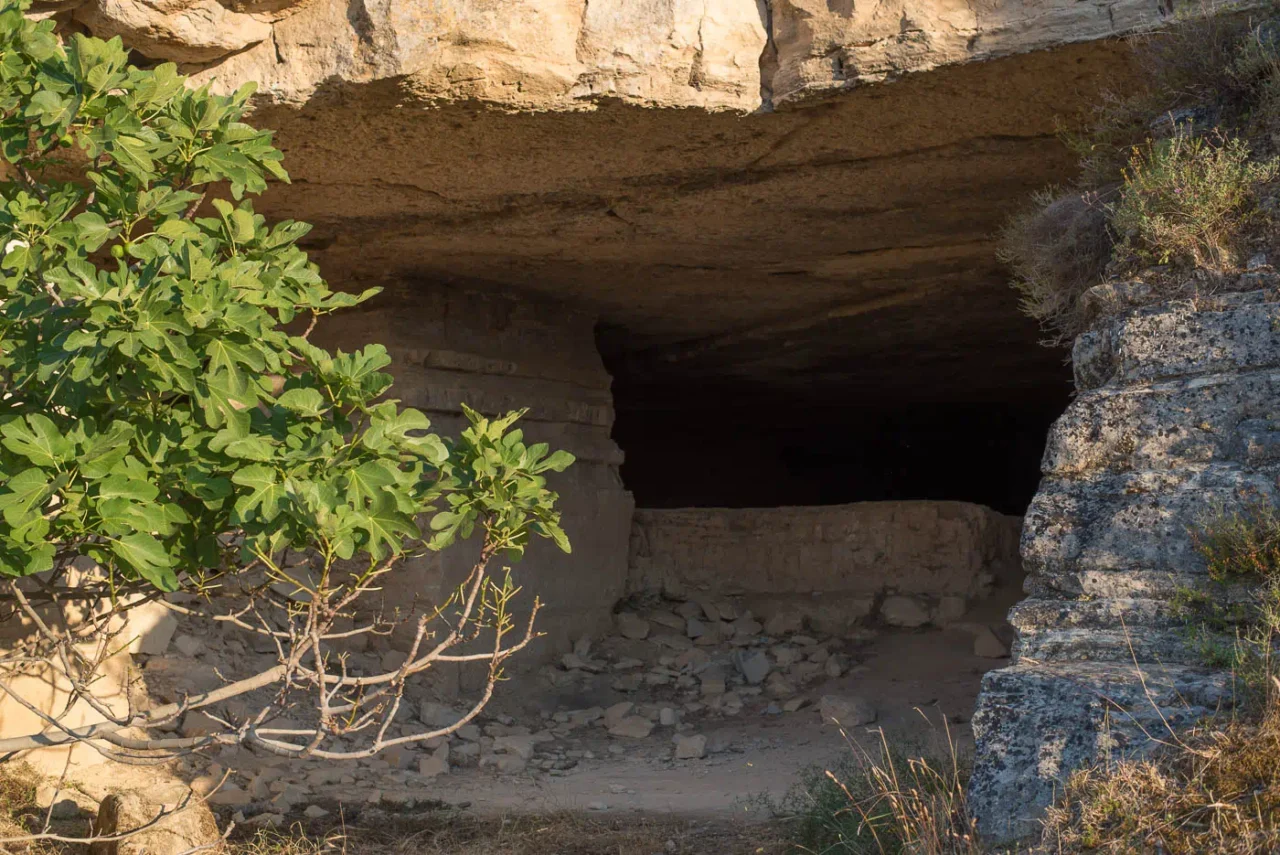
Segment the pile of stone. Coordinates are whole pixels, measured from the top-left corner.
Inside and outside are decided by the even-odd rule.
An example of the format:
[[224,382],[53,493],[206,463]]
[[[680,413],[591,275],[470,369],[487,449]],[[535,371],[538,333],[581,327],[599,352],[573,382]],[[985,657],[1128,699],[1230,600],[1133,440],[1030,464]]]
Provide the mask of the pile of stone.
[[821,639],[805,634],[804,619],[798,612],[781,612],[764,621],[726,601],[685,601],[662,607],[622,611],[615,616],[617,635],[598,644],[584,638],[554,666],[545,670],[546,676],[557,687],[565,688],[597,682],[599,675],[609,675],[611,689],[636,698],[630,724],[621,729],[609,726],[611,736],[648,735],[641,723],[673,725],[697,716],[736,716],[748,709],[774,715],[800,710],[811,703],[803,692],[814,683],[843,676],[853,666],[847,648],[866,637]]

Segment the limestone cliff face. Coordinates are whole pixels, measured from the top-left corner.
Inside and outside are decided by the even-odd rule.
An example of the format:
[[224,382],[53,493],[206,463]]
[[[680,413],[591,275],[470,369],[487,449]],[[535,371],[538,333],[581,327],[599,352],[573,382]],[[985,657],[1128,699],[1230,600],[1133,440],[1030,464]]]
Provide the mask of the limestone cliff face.
[[1239,292],[1136,309],[1081,336],[1073,349],[1078,396],[1051,432],[1044,458],[1044,480],[1024,520],[1022,547],[1029,596],[1009,616],[1019,634],[1012,667],[987,674],[974,723],[978,752],[970,799],[983,831],[998,839],[1034,831],[1036,812],[1048,804],[1069,771],[1118,751],[1142,751],[1172,728],[1190,723],[1225,703],[1224,675],[1203,668],[1170,601],[1177,588],[1203,586],[1208,572],[1191,539],[1194,528],[1215,505],[1232,510],[1250,502],[1280,501],[1280,312],[1274,276],[1248,275],[1235,285]]
[[1131,0],[1033,0],[881,0],[872,4],[845,0],[519,0],[69,0],[54,5],[97,36],[120,36],[148,57],[208,67],[203,76],[227,88],[249,79],[262,82],[274,99],[303,102],[324,82],[406,78],[421,99],[480,99],[523,109],[571,109],[605,95],[644,105],[749,111],[908,72],[1101,38],[1156,21],[1160,4]]

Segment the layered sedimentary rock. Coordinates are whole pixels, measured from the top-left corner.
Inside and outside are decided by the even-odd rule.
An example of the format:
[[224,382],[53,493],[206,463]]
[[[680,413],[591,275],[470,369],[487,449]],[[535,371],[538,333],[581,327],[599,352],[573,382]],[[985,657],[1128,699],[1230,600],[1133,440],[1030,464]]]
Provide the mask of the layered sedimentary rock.
[[1034,352],[1035,326],[1019,316],[992,251],[992,235],[1030,191],[1068,176],[1071,162],[1054,137],[1056,119],[1081,113],[1102,85],[1122,86],[1130,73],[1126,51],[1107,37],[1160,21],[1162,4],[1136,2],[892,0],[872,5],[840,0],[360,0],[45,0],[67,29],[120,37],[150,60],[172,59],[219,90],[258,81],[257,122],[277,129],[294,184],[275,188],[259,206],[267,214],[315,222],[310,248],[333,283],[355,289],[371,278],[521,290],[570,301],[604,321],[602,348],[617,372],[635,378],[643,395],[670,396],[709,383],[816,398],[875,392],[882,397],[984,401],[1008,394],[1032,394],[1063,377],[1056,355]]
[[866,620],[883,616],[898,623],[892,609],[914,604],[912,623],[955,621],[972,602],[988,594],[997,581],[1016,584],[1020,576],[1017,548],[1020,520],[966,502],[872,502],[833,506],[737,509],[705,508],[635,511],[630,558],[630,586],[635,590],[659,590],[673,596],[732,596],[765,617],[783,608],[801,613],[824,632],[842,635]]
[[[428,414],[435,430],[447,435],[466,427],[459,406],[463,402],[487,414],[529,408],[520,424],[528,442],[544,442],[574,454],[578,461],[550,484],[562,496],[559,505],[574,552],[565,556],[548,541],[535,539],[523,560],[512,566],[514,580],[523,590],[513,609],[525,615],[535,596],[546,605],[538,624],[547,647],[529,657],[534,663],[551,651],[568,649],[570,641],[609,625],[611,606],[625,593],[632,501],[617,472],[622,455],[610,437],[613,415],[608,379],[592,341],[590,318],[555,305],[455,291],[417,290],[407,302],[402,292],[387,293],[376,308],[349,311],[340,322],[317,328],[316,339],[327,346],[349,350],[374,340],[385,345],[393,359],[394,396]],[[384,587],[387,607],[440,605],[453,592],[475,555],[475,543],[407,562]]]
[[1034,819],[1071,770],[1118,752],[1146,750],[1155,739],[1220,707],[1228,698],[1222,675],[1204,668],[1170,599],[1180,587],[1200,587],[1207,581],[1204,560],[1194,547],[1193,532],[1214,509],[1280,500],[1280,312],[1274,276],[1250,276],[1234,285],[1243,292],[1139,308],[1080,337],[1073,348],[1078,397],[1053,428],[1044,457],[1044,481],[1025,518],[1022,548],[1029,597],[1010,614],[1018,635],[1012,667],[986,675],[974,725],[979,753],[969,799],[985,833],[999,839],[1034,831]]
[[1027,3],[998,0],[978,4],[930,0],[895,0],[866,7],[849,0],[669,0],[640,4],[623,0],[388,0],[350,4],[327,0],[47,0],[44,4],[102,37],[119,35],[149,58],[210,66],[206,76],[225,87],[250,79],[266,84],[273,98],[302,102],[331,79],[360,82],[405,77],[419,97],[476,98],[526,109],[580,109],[602,95],[650,106],[751,110],[922,70],[1102,38],[1152,22],[1162,13],[1158,5],[1129,0],[1084,4],[1055,0]]

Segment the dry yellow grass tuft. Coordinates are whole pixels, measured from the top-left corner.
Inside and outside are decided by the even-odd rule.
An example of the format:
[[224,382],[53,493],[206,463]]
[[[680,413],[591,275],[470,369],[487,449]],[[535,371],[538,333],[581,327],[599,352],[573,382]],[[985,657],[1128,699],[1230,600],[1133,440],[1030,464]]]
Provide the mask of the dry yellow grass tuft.
[[692,823],[683,820],[639,817],[597,819],[569,812],[500,818],[453,814],[418,814],[375,826],[356,825],[341,829],[295,826],[288,830],[265,830],[231,839],[230,855],[441,855],[654,855],[777,855],[791,851],[771,825],[725,821]]
[[1063,800],[1051,809],[1046,821],[1045,840],[1051,851],[1111,853],[1159,852],[1175,855],[1210,852],[1249,855],[1280,851],[1280,704],[1273,698],[1261,721],[1234,721],[1221,726],[1208,725],[1191,731],[1150,759],[1126,761],[1075,773],[1067,785]]

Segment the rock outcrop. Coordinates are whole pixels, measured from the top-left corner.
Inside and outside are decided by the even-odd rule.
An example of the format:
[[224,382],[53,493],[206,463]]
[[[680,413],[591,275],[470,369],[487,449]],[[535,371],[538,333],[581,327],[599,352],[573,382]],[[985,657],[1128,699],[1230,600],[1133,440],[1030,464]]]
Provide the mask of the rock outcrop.
[[1010,616],[1018,632],[1012,667],[987,674],[974,723],[979,752],[969,799],[985,833],[999,840],[1033,831],[1036,817],[1071,770],[1117,752],[1144,751],[1156,739],[1221,707],[1229,699],[1222,675],[1202,667],[1170,599],[1178,588],[1204,585],[1207,571],[1192,542],[1192,530],[1213,508],[1280,499],[1280,406],[1280,312],[1274,276],[1250,275],[1234,286],[1242,291],[1140,308],[1082,335],[1073,348],[1078,397],[1052,430],[1044,457],[1044,481],[1025,519],[1022,550],[1029,596]]

